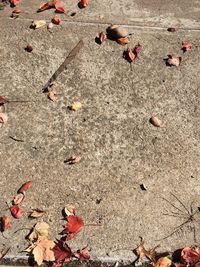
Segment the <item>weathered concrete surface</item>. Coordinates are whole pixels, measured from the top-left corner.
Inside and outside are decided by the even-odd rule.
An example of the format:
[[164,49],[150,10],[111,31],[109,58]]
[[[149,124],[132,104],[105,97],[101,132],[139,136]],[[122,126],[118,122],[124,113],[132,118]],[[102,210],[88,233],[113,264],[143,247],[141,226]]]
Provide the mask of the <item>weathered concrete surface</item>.
[[[109,40],[100,47],[94,40],[99,31],[105,30],[106,25],[101,25],[99,16],[104,15],[105,21],[127,23],[135,19],[134,12],[138,12],[143,25],[150,26],[143,21],[146,3],[136,1],[129,3],[133,7],[141,7],[125,18],[120,7],[128,8],[129,0],[107,4],[101,1],[91,2],[87,9],[79,11],[76,18],[69,18],[73,23],[64,22],[49,32],[46,28],[35,30],[29,29],[32,18],[45,18],[50,20],[54,14],[53,10],[38,14],[33,14],[39,5],[39,1],[32,1],[34,5],[26,1],[21,1],[24,14],[17,20],[8,19],[11,9],[7,8],[0,13],[1,40],[0,45],[0,95],[4,95],[11,99],[29,100],[34,101],[29,103],[12,103],[5,105],[9,118],[8,123],[0,129],[1,142],[0,159],[1,164],[0,195],[1,215],[7,213],[5,201],[10,201],[21,184],[28,180],[33,180],[33,188],[28,192],[22,206],[28,213],[33,207],[48,210],[44,220],[50,223],[53,238],[57,238],[63,224],[61,210],[67,203],[78,203],[77,213],[88,223],[102,223],[101,227],[86,227],[76,238],[68,243],[75,249],[88,245],[91,249],[91,255],[95,258],[110,260],[135,258],[131,251],[117,249],[133,248],[138,244],[139,236],[144,236],[150,247],[160,243],[162,249],[172,250],[185,245],[194,244],[193,233],[187,226],[180,232],[162,241],[155,241],[169,235],[176,226],[182,223],[185,219],[166,216],[162,213],[176,211],[161,197],[165,197],[185,211],[169,192],[172,192],[189,207],[192,201],[195,209],[199,206],[200,136],[199,114],[200,116],[199,84],[200,50],[199,31],[178,31],[173,34],[164,30],[148,29],[129,25],[129,31],[134,33],[130,46],[142,43],[143,49],[138,60],[131,66],[121,57],[125,48]],[[54,104],[42,93],[42,88],[76,43],[83,38],[85,45],[81,52],[57,80],[58,101]],[[1,237],[1,244],[11,245],[10,257],[14,256],[21,257],[20,251],[29,245],[25,238],[28,230],[15,231],[22,228],[31,228],[36,221],[27,219],[27,214],[22,219],[13,221],[11,230],[4,234],[8,239]],[[191,2],[188,12],[184,11],[187,6],[186,1],[181,1],[177,8],[180,12],[181,18],[189,20],[194,27],[192,20],[197,18],[196,11],[200,4],[193,0],[193,9]],[[179,68],[166,66],[163,60],[169,54],[182,56],[183,60]],[[82,160],[79,164],[70,166],[63,162],[73,154],[81,154]],[[152,114],[159,116],[164,123],[163,127],[155,128],[148,123]],[[165,16],[171,15],[171,20],[176,19],[172,14],[175,9],[173,4],[162,7],[162,1],[158,1]],[[181,49],[181,42],[189,39],[193,44],[193,50],[183,55]],[[67,106],[75,100],[80,101],[83,105],[82,109],[76,112],[68,111]],[[26,53],[23,48],[30,42],[34,48],[33,53]],[[157,15],[149,1],[147,7],[152,17]],[[199,224],[195,221],[197,240],[199,241]],[[140,187],[143,182],[148,190],[143,192]],[[16,143],[10,136],[25,141]],[[116,11],[108,12],[113,5]],[[75,19],[85,21],[79,24]],[[155,26],[163,25],[158,21]],[[196,214],[197,221],[200,215]]]

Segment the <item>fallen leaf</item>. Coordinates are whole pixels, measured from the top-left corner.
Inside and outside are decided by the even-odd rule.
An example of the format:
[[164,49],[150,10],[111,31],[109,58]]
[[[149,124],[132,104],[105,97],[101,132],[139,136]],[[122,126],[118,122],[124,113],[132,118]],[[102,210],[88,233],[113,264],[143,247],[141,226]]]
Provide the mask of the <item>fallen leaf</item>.
[[[89,260],[90,259],[89,250],[88,252],[87,248],[83,248],[82,250],[76,250],[78,251],[74,253],[74,256],[80,260],[82,261],[83,260]],[[161,266],[164,267],[166,266]]]
[[200,261],[200,255],[194,248],[186,247],[181,251],[181,260],[189,266],[193,266],[195,264]]
[[134,47],[133,52],[135,55],[136,53],[136,58],[141,51],[142,49],[142,47],[139,43]]
[[177,66],[177,68],[180,64],[182,59],[181,57],[174,57],[170,55],[169,54],[167,61],[166,59],[167,65],[172,66]]
[[49,262],[50,261],[54,261],[55,259],[55,258],[54,254],[53,249],[55,245],[54,241],[50,240],[47,238],[40,240],[34,248],[33,247],[32,254],[34,255],[34,259],[40,267],[44,260],[45,261]]
[[31,24],[31,26],[30,27],[34,29],[37,29],[45,26],[46,25],[46,21],[44,20],[34,20]]
[[45,213],[45,211],[38,209],[33,209],[32,213],[29,215],[29,217],[34,218],[38,218],[44,215]]
[[49,93],[47,94],[49,99],[53,101],[54,102],[55,102],[57,98],[56,93],[53,89],[51,89],[47,92]]
[[0,252],[0,260],[7,254],[10,249],[11,248],[3,248],[5,249],[1,249]]
[[61,19],[57,17],[53,17],[55,18],[52,18],[51,22],[56,25],[59,25],[61,21]]
[[89,0],[82,0],[79,2],[81,7],[84,8],[88,6],[89,2]]
[[66,240],[70,240],[76,236],[82,229],[84,227],[84,223],[81,217],[77,216],[75,216],[71,215],[67,217],[67,222],[66,227],[62,233],[67,235]]
[[13,204],[16,205],[20,204],[23,200],[25,196],[24,193],[20,193],[16,195],[13,200]]
[[21,209],[18,205],[14,205],[9,208],[11,213],[14,218],[19,219],[20,219],[25,212],[25,211]]
[[99,35],[99,39],[101,45],[107,38],[107,36],[104,32],[100,32]]
[[10,218],[6,215],[5,215],[1,217],[1,231],[3,232],[7,230],[11,227],[11,222]]
[[28,237],[28,238],[31,242],[35,242],[36,240],[40,240],[44,238],[48,237],[49,233],[49,224],[48,224],[45,222],[38,222],[33,228],[31,232]]
[[121,45],[125,45],[129,43],[130,42],[130,38],[128,37],[123,37],[119,38],[115,41]]
[[71,204],[67,204],[64,209],[64,211],[66,216],[75,215],[75,205]]
[[149,121],[152,125],[156,127],[160,127],[162,123],[162,122],[158,117],[154,116],[152,116]]
[[65,13],[66,11],[64,7],[60,6],[56,6],[56,12],[59,13]]
[[20,16],[18,15],[22,12],[21,11],[20,9],[16,7],[12,12],[12,13],[11,17],[16,18]]
[[176,29],[177,28],[171,27],[167,29],[169,32],[176,32],[178,30]]
[[140,259],[144,258],[145,257],[150,260],[153,264],[156,264],[157,261],[156,258],[157,255],[156,248],[160,246],[156,246],[155,248],[148,250],[147,251],[144,247],[144,243],[145,243],[143,238],[141,236],[140,241],[140,243],[138,247],[137,247],[135,251],[137,255],[139,258]]
[[58,241],[60,242],[56,243],[55,247],[53,249],[54,254],[55,258],[55,262],[53,266],[54,267],[58,266],[62,266],[65,262],[66,263],[70,262],[72,256],[72,252],[69,246],[63,241]]
[[127,29],[119,25],[112,25],[110,26],[106,29],[107,35],[108,38],[112,40],[117,40],[115,39],[121,38],[128,37],[129,33],[128,33]]
[[55,5],[54,1],[49,1],[51,2],[47,2],[41,5],[37,11],[37,12],[41,12],[51,8],[54,8],[55,6]]
[[8,101],[4,98],[6,97],[0,96],[0,105],[2,105],[6,103]]
[[81,159],[81,156],[79,155],[74,155],[69,158],[70,159],[65,160],[65,164],[66,163],[72,164],[79,163]]
[[73,102],[71,106],[70,107],[71,110],[75,111],[79,110],[82,106],[83,105],[79,102]]
[[128,50],[124,51],[124,55],[123,55],[126,60],[130,63],[136,59],[136,53],[135,55],[131,48],[127,48],[127,49]]
[[8,119],[8,117],[6,113],[4,113],[0,112],[0,123],[5,124],[7,123]]
[[10,0],[10,2],[12,6],[17,6],[15,5],[19,4],[19,0]]
[[192,48],[192,44],[189,42],[183,42],[182,44],[182,48],[183,52],[186,52],[191,50]]
[[32,181],[29,181],[25,183],[19,188],[18,193],[23,193],[32,187]]
[[170,267],[172,263],[172,261],[167,257],[162,257],[158,259],[155,265],[155,267]]

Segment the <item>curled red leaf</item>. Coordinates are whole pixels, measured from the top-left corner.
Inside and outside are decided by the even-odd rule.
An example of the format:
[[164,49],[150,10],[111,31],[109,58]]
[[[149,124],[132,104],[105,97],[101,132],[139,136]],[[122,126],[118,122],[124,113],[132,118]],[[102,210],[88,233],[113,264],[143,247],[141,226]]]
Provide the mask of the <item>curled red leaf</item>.
[[183,42],[182,44],[182,48],[183,52],[186,52],[191,50],[192,48],[192,44],[189,42]]
[[124,55],[123,55],[126,60],[130,63],[136,59],[136,55],[131,48],[127,48],[127,49],[128,50],[124,51]]
[[54,8],[55,7],[55,3],[53,2],[47,2],[43,4],[42,4],[38,10],[37,11],[37,12],[41,12],[47,10],[51,8]]
[[61,21],[60,18],[56,17],[52,18],[51,22],[56,25],[59,25]]
[[2,217],[1,218],[1,230],[4,231],[8,230],[11,226],[11,221],[9,217],[5,215]]
[[82,250],[76,250],[78,251],[74,253],[74,256],[80,260],[89,260],[90,259],[89,250],[88,252],[87,248],[83,248]]
[[60,6],[56,6],[56,12],[59,13],[65,13],[66,12],[64,7]]
[[192,266],[198,262],[200,261],[200,255],[194,248],[186,247],[181,251],[181,260],[185,263],[190,266]]
[[10,0],[10,2],[12,6],[17,6],[15,5],[19,4],[19,0]]
[[25,212],[25,211],[21,209],[18,205],[14,205],[9,208],[11,213],[14,218],[18,219],[22,217],[22,216]]
[[82,229],[84,227],[84,223],[81,217],[77,216],[76,216],[71,215],[67,217],[67,222],[66,227],[63,232],[63,234],[67,234],[66,240],[70,240],[76,236]]
[[31,188],[32,184],[32,181],[27,181],[29,182],[24,183],[20,188],[18,191],[18,193],[22,193],[26,191],[30,188]]

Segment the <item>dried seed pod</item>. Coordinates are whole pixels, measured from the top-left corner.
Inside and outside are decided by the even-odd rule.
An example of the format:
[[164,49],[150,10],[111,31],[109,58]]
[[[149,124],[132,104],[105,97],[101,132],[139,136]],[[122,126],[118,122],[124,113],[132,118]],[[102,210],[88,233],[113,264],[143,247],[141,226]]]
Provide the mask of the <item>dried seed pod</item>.
[[152,116],[149,121],[150,121],[151,124],[156,127],[160,127],[162,123],[162,122],[158,117],[154,116]]
[[108,38],[113,39],[117,39],[121,38],[126,37],[129,35],[128,30],[121,26],[117,25],[113,25],[109,26],[106,30]]

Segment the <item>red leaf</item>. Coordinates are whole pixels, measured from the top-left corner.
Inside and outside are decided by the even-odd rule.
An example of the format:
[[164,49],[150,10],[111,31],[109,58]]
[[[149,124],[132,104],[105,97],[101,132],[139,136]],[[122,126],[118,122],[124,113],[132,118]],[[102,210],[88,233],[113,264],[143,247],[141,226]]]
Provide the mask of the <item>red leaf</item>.
[[74,256],[80,260],[89,260],[90,258],[89,252],[88,252],[87,248],[83,248],[82,250],[77,250],[76,254],[75,252],[74,255]]
[[51,8],[55,7],[55,3],[53,2],[47,2],[43,4],[42,4],[38,10],[37,11],[37,12],[41,12]]
[[56,25],[59,25],[61,21],[60,18],[56,17],[52,18],[51,22]]
[[5,231],[11,227],[11,221],[9,217],[5,215],[1,218],[1,225],[2,231]]
[[124,58],[130,63],[136,59],[136,53],[135,55],[131,48],[129,48],[125,51],[124,52]]
[[56,12],[59,13],[65,13],[65,8],[61,6],[56,6]]
[[189,247],[185,247],[181,252],[181,257],[182,261],[188,265],[192,266],[193,265],[197,263],[200,259],[200,254],[194,249]]
[[133,50],[133,52],[136,56],[137,58],[137,55],[141,52],[142,48],[142,47],[138,42],[138,46],[137,44]]
[[89,0],[82,0],[80,1],[80,5],[83,9],[84,8],[89,4]]
[[32,183],[33,182],[29,181],[25,183],[20,187],[20,190],[19,188],[18,193],[23,193],[29,189],[32,185]]
[[19,0],[10,0],[10,2],[12,6],[16,6],[19,2]]
[[25,211],[21,209],[18,205],[14,205],[10,207],[10,210],[13,217],[17,219],[21,218],[21,217],[25,212]]
[[53,266],[55,267],[58,266],[62,265],[62,264],[70,261],[71,260],[72,252],[69,246],[63,241],[59,241],[53,249],[54,254],[55,258],[55,262]]
[[84,223],[81,217],[77,216],[75,216],[71,215],[67,217],[67,221],[68,221],[66,225],[66,229],[64,229],[63,233],[66,234],[67,234],[67,236],[66,240],[70,240],[78,234],[84,226]]

